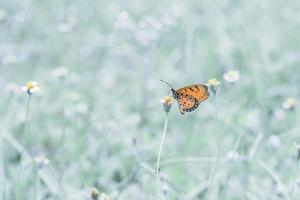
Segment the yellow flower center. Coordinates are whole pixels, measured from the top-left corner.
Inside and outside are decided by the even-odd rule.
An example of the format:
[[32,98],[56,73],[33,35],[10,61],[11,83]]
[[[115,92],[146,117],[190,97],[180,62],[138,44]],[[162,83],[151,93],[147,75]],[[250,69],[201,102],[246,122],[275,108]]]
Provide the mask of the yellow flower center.
[[291,98],[288,98],[286,102],[290,105],[292,105],[292,106],[296,104],[296,103],[295,99]]
[[34,88],[35,86],[36,88],[37,83],[33,81],[28,81],[30,82],[27,82],[26,86],[28,90],[29,88],[29,90]]
[[238,74],[238,72],[234,70],[230,70],[229,72],[228,70],[228,76],[232,77],[236,77]]
[[172,97],[169,96],[165,96],[162,102],[166,104],[172,104]]
[[211,86],[215,86],[219,84],[219,81],[216,79],[209,79],[208,82]]

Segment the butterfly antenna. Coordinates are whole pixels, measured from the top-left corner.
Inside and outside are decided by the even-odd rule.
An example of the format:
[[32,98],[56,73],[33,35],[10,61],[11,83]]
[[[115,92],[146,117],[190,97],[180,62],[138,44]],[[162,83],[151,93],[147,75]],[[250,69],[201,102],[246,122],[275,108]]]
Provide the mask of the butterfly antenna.
[[164,83],[165,83],[172,89],[173,89],[172,85],[167,82],[163,80],[159,80]]

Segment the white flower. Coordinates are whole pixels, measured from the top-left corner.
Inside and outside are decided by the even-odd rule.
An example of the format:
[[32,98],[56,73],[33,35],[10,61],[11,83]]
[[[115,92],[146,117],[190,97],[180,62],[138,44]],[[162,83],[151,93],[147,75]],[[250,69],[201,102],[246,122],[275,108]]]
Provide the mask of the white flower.
[[282,108],[288,110],[290,110],[294,108],[296,104],[296,100],[294,98],[290,97],[286,99],[282,104]]
[[172,97],[170,96],[165,96],[164,98],[159,101],[163,104],[163,108],[166,113],[168,113],[170,111],[172,103],[173,103]]
[[225,81],[229,82],[230,83],[237,83],[235,82],[239,81],[240,77],[240,75],[239,71],[235,70],[229,70],[228,72],[224,73],[223,77]]
[[277,148],[281,146],[281,141],[280,137],[279,137],[276,135],[271,135],[268,140],[269,144],[274,148]]
[[27,82],[26,86],[22,87],[22,91],[25,92],[27,92],[29,94],[33,94],[39,91],[39,86],[38,88],[37,82],[33,81],[28,81],[30,82]]
[[209,79],[208,81],[209,82],[205,84],[211,89],[214,94],[216,94],[217,90],[219,84],[221,84],[221,82],[214,78],[213,79]]
[[226,160],[229,161],[237,161],[241,158],[240,157],[239,153],[233,150],[229,151],[226,155]]

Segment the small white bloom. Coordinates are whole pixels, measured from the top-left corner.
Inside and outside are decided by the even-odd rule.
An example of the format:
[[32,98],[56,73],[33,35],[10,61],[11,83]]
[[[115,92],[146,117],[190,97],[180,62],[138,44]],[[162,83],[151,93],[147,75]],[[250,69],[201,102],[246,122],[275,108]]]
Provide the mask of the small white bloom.
[[240,157],[239,153],[233,150],[229,151],[226,155],[226,160],[229,161],[237,161],[241,158]]
[[268,141],[271,146],[271,147],[275,148],[279,148],[281,145],[281,141],[280,137],[279,137],[276,135],[271,135],[268,140]]
[[296,104],[296,100],[294,98],[290,97],[286,99],[282,104],[282,108],[287,109],[285,110],[290,110],[294,108]]
[[27,92],[29,94],[33,94],[39,91],[40,90],[37,84],[38,83],[34,81],[31,81],[27,82],[26,86],[22,87],[22,91],[25,92]]
[[235,70],[229,70],[228,72],[224,73],[223,77],[225,81],[229,82],[230,83],[237,83],[235,82],[239,81],[240,77],[240,75],[239,71]]
[[214,78],[213,79],[209,79],[207,85],[212,86],[210,87],[215,87],[219,85],[220,83],[221,85],[221,82]]
[[216,94],[217,90],[219,84],[221,84],[221,82],[214,78],[211,79],[210,78],[206,84],[206,86],[207,86],[211,89],[214,94]]

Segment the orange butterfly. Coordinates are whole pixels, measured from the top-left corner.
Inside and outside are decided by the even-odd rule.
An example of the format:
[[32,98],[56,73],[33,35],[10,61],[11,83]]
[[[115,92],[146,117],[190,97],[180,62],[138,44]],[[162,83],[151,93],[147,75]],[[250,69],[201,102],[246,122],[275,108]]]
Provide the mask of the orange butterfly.
[[208,99],[209,95],[208,87],[206,85],[202,84],[191,85],[175,90],[168,82],[161,80],[163,82],[167,84],[171,89],[172,94],[175,100],[176,99],[177,100],[181,114],[185,114],[185,112],[191,112],[195,110],[199,105],[199,104],[207,99]]

